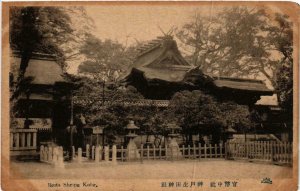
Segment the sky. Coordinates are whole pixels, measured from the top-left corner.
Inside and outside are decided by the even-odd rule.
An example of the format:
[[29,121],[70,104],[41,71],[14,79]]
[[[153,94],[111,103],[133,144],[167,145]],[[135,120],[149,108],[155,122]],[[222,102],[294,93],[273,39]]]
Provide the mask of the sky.
[[[93,33],[101,39],[109,39],[116,40],[122,43],[130,44],[135,42],[136,40],[141,41],[150,40],[163,34],[159,28],[160,27],[164,32],[168,32],[173,26],[179,27],[191,20],[194,14],[197,13],[207,17],[215,15],[226,7],[230,7],[231,6],[219,5],[215,2],[207,2],[204,4],[170,4],[157,4],[147,5],[143,4],[133,5],[111,5],[85,6],[88,15],[94,20],[95,26]],[[281,11],[278,7],[268,5],[269,10],[279,12]],[[247,6],[251,8],[257,6],[253,3]]]
[[166,33],[173,27],[179,27],[188,22],[197,11],[204,15],[215,14],[219,8],[214,7],[213,5],[205,6],[173,6],[175,5],[162,6],[134,5],[130,6],[126,5],[127,6],[109,6],[85,7],[88,15],[94,20],[95,24],[94,34],[101,39],[105,39],[107,38],[118,41],[125,44],[129,45],[138,41],[142,41],[154,39],[158,36],[163,35],[162,31]]
[[[144,5],[120,5],[116,6],[110,5],[100,5],[96,6],[84,6],[88,16],[94,21],[94,28],[90,32],[100,39],[102,40],[109,39],[120,42],[124,45],[129,46],[139,41],[140,42],[154,39],[158,36],[162,36],[164,31],[165,34],[174,27],[180,27],[189,21],[196,12],[200,13],[204,15],[214,14],[217,10],[214,5],[202,6],[178,6],[170,5],[166,6],[158,5],[154,6]],[[76,63],[72,62],[73,63],[69,65],[68,72],[76,75],[78,66],[80,62]]]

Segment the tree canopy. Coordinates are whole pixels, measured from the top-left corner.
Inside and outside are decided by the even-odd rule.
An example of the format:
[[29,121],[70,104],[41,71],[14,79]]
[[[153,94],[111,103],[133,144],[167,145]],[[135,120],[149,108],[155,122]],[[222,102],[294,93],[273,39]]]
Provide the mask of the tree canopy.
[[[20,66],[20,72],[24,74],[29,60],[33,52],[36,52],[54,55],[56,56],[60,64],[64,65],[64,62],[68,56],[73,54],[74,48],[74,44],[80,44],[85,37],[86,33],[88,33],[89,27],[92,23],[86,14],[84,9],[80,7],[72,7],[71,9],[62,7],[49,7],[10,7],[10,45],[12,49],[19,52],[22,58]],[[88,22],[79,26],[74,26],[73,18],[79,16]]]
[[167,112],[169,117],[175,121],[182,129],[183,133],[189,136],[194,133],[208,132],[219,133],[224,132],[226,128],[231,127],[235,129],[240,132],[245,132],[249,130],[253,125],[250,119],[249,109],[247,106],[239,105],[233,102],[220,102],[210,95],[208,95],[198,90],[192,91],[184,91],[176,93],[171,100]]
[[[160,135],[164,134],[163,128],[165,124],[164,113],[154,106],[149,106],[143,107],[135,105],[125,105],[124,102],[136,101],[144,98],[134,87],[130,86],[126,88],[122,88],[119,86],[113,84],[105,86],[103,92],[103,87],[101,82],[96,82],[92,79],[75,77],[72,81],[79,86],[77,90],[73,92],[74,96],[78,96],[81,99],[86,99],[92,102],[85,105],[76,104],[75,113],[79,111],[83,112],[87,118],[88,126],[102,126],[106,127],[106,133],[110,137],[108,141],[114,141],[117,135],[121,135],[125,133],[124,128],[128,123],[129,120],[134,120],[136,125],[140,127],[140,133],[147,135]],[[106,104],[102,104],[104,100]]]
[[199,66],[205,73],[209,73],[215,75],[245,77],[255,77],[261,75],[268,79],[275,88],[276,84],[276,73],[283,59],[287,58],[287,52],[292,52],[292,38],[291,23],[286,15],[277,14],[273,15],[266,12],[264,7],[260,8],[236,7],[231,7],[223,10],[215,16],[205,17],[197,13],[193,18],[191,22],[185,24],[182,28],[178,29],[176,34],[182,43],[182,48],[185,49],[188,55],[187,57],[195,66]]
[[115,82],[119,77],[131,67],[134,58],[136,53],[135,46],[133,45],[128,47],[116,41],[108,40],[102,40],[98,38],[93,35],[88,35],[88,37],[83,45],[80,49],[80,53],[84,55],[86,59],[79,65],[78,69],[78,73],[86,75],[99,80],[111,81]]

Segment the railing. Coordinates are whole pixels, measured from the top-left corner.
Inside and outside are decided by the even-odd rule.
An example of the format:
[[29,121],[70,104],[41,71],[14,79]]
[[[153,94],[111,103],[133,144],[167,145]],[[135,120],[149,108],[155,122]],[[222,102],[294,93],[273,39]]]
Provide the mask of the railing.
[[[79,163],[86,162],[95,163],[104,162],[105,165],[108,162],[115,163],[118,161],[122,162],[152,160],[183,160],[188,159],[201,161],[203,159],[246,159],[252,161],[272,162],[274,164],[285,164],[292,165],[292,143],[280,143],[272,142],[256,141],[254,142],[228,142],[225,144],[204,144],[192,145],[177,147],[159,146],[159,147],[142,145],[134,151],[139,155],[135,158],[130,158],[129,155],[132,151],[122,146],[91,146],[87,144],[84,148],[75,149],[74,145],[72,148],[72,160]],[[55,164],[59,166],[63,166],[63,152],[61,147],[54,148],[41,146],[40,153],[40,157],[41,161]]]
[[111,147],[107,146],[104,147],[100,146],[91,146],[87,144],[83,151],[81,148],[77,150],[73,147],[73,154],[72,158],[76,158],[79,153],[87,159],[92,161],[96,160],[97,161],[101,160],[110,161],[108,160],[115,161],[113,160],[125,162],[123,161],[146,160],[173,160],[192,159],[221,158],[225,158],[225,146],[222,144],[209,145],[205,145],[197,144],[199,145],[186,146],[182,145],[181,147],[172,148],[165,146],[158,146],[160,147],[151,146],[153,147],[141,145],[136,151],[139,155],[139,157],[135,159],[128,158],[128,149],[121,146],[115,146],[115,145]]
[[35,153],[35,152],[37,148],[37,130],[35,129],[10,129],[10,147],[11,155],[20,155],[24,154]]
[[292,164],[292,143],[284,142],[283,143],[271,141],[252,141],[250,142],[228,142],[227,145],[227,157],[233,159],[245,159],[263,161],[275,163]]

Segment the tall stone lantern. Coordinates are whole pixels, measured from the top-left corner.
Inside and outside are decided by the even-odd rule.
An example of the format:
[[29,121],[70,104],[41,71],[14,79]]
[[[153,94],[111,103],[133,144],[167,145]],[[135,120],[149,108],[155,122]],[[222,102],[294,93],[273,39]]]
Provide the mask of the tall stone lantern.
[[133,120],[130,120],[128,124],[125,128],[125,129],[127,132],[127,133],[126,137],[129,138],[129,142],[127,146],[127,157],[126,155],[127,160],[133,160],[141,158],[136,145],[134,141],[134,138],[138,136],[136,133],[136,131],[140,128],[135,125]]
[[167,153],[168,156],[174,158],[178,158],[182,156],[182,153],[180,151],[179,146],[176,140],[176,139],[179,135],[179,132],[180,128],[177,124],[173,123],[169,123],[168,125],[167,123],[167,129],[171,132],[168,134],[169,142],[168,140],[168,145],[169,149]]

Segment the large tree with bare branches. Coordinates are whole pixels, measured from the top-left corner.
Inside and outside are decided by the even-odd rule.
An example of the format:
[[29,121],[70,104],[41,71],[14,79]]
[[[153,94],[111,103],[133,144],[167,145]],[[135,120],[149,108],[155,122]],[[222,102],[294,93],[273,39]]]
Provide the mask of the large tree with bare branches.
[[251,77],[263,76],[269,80],[274,87],[276,87],[276,72],[283,62],[290,58],[286,51],[292,51],[292,36],[291,23],[286,15],[274,14],[272,15],[267,13],[264,8],[233,7],[231,8],[226,8],[215,16],[211,17],[204,17],[197,13],[192,20],[177,31],[177,36],[182,43],[182,48],[186,50],[190,62],[196,66],[199,66],[204,72],[216,75],[226,76]]

